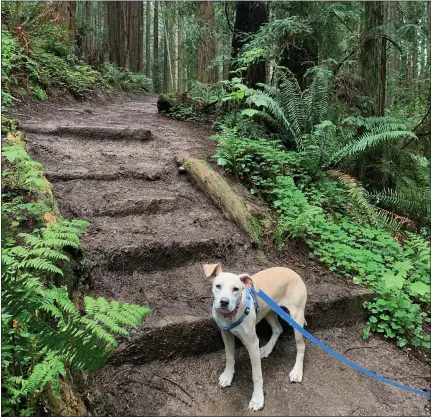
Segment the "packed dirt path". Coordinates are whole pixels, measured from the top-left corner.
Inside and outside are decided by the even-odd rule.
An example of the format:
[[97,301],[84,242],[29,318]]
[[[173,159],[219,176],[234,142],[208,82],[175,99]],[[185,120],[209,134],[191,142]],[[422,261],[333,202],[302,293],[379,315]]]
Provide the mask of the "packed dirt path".
[[[214,151],[215,145],[210,139],[212,132],[207,127],[171,120],[157,113],[156,96],[118,95],[111,100],[99,103],[43,104],[21,109],[17,115],[27,136],[28,149],[33,158],[44,164],[47,177],[52,182],[55,196],[64,216],[89,219],[90,226],[83,239],[83,253],[92,265],[90,279],[92,295],[149,306],[154,312],[143,325],[124,340],[109,365],[92,377],[90,397],[100,410],[111,415],[245,415],[251,394],[249,361],[243,351],[239,354],[237,373],[232,388],[221,391],[216,383],[223,366],[222,345],[218,330],[210,317],[211,301],[210,285],[203,277],[202,264],[220,262],[226,271],[254,273],[275,264],[290,266],[302,276],[308,287],[309,299],[306,315],[309,326],[338,350],[359,345],[362,302],[368,293],[296,255],[284,262],[252,247],[249,239],[232,223],[178,169],[174,156],[181,152],[205,159]],[[266,415],[426,415],[426,401],[419,396],[388,387],[356,374],[309,344],[306,355],[304,383],[292,386],[286,379],[294,360],[293,338],[290,332],[281,338],[273,357],[263,362],[266,396]],[[376,371],[422,389],[426,388],[428,369],[412,360],[389,344],[377,339],[378,348],[355,349],[350,357]],[[264,324],[260,330],[263,340],[267,334]]]

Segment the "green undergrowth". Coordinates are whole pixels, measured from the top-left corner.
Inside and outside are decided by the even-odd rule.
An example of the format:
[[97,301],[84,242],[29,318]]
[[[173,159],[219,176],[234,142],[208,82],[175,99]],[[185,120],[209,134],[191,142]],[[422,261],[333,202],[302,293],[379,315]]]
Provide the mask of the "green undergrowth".
[[90,97],[96,89],[111,91],[115,89],[129,91],[142,91],[146,92],[151,90],[151,80],[141,73],[136,74],[107,61],[97,70],[86,63],[84,58],[76,56],[74,44],[70,40],[66,30],[47,21],[41,26],[34,27],[30,25],[21,36],[25,36],[28,42],[27,46],[23,45],[20,37],[15,34],[7,25],[2,27],[1,50],[2,70],[2,109],[6,109],[29,97],[42,101],[48,98],[51,90],[55,89],[67,92],[77,99],[85,99]]
[[50,185],[44,176],[42,165],[32,160],[25,149],[23,138],[16,122],[2,118],[2,321],[2,414],[12,416],[28,416],[35,415],[41,398],[49,391],[58,394],[60,389],[59,379],[66,378],[66,370],[86,372],[99,368],[105,363],[117,345],[115,335],[128,335],[128,328],[138,326],[150,312],[149,308],[98,298],[84,297],[82,305],[75,304],[68,286],[64,285],[66,274],[70,274],[70,264],[81,245],[80,238],[87,225],[85,221],[64,219],[55,207]]
[[281,250],[286,239],[304,239],[310,247],[310,258],[315,258],[327,265],[329,269],[375,292],[375,298],[364,304],[369,316],[363,336],[368,337],[370,331],[380,333],[396,342],[398,346],[417,346],[430,347],[430,335],[424,331],[424,324],[431,321],[427,314],[430,301],[430,243],[420,235],[403,230],[391,235],[391,227],[384,229],[383,224],[375,222],[375,209],[368,203],[354,204],[350,190],[343,185],[331,171],[315,171],[306,152],[287,151],[281,141],[276,140],[242,137],[233,129],[227,127],[217,137],[218,147],[215,157],[217,163],[246,185],[250,191],[268,203],[277,214],[275,240]]

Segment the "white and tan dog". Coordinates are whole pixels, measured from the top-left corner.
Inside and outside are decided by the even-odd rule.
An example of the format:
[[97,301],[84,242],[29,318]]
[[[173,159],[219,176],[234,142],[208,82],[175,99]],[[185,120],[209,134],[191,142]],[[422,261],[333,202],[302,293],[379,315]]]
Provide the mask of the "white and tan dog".
[[[212,287],[214,298],[212,314],[221,329],[223,340],[225,345],[226,363],[225,369],[218,380],[221,387],[230,386],[234,375],[234,348],[235,344],[234,335],[240,339],[248,351],[252,367],[252,375],[254,386],[252,398],[249,404],[249,408],[255,411],[262,409],[264,405],[263,381],[261,366],[261,359],[269,356],[282,331],[277,315],[261,299],[257,300],[248,289],[253,285],[257,292],[260,288],[281,306],[287,308],[292,318],[302,326],[305,322],[304,314],[307,298],[307,291],[304,283],[298,274],[288,268],[278,267],[267,269],[256,274],[251,277],[247,274],[236,275],[232,273],[222,272],[220,264],[203,265],[206,277],[213,280]],[[303,375],[303,365],[305,346],[303,336],[295,329],[295,336],[297,349],[296,362],[289,376],[291,382],[301,382]],[[260,348],[255,326],[264,317],[272,329],[272,335],[267,344]]]

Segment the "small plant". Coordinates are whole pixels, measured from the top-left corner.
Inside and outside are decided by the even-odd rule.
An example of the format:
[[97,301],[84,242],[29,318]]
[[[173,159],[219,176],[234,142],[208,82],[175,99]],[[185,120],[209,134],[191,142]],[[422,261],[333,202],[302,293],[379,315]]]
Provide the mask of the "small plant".
[[118,67],[115,63],[105,62],[101,67],[101,71],[102,77],[106,84],[113,86],[115,88],[127,91],[142,91],[146,92],[151,91],[152,81],[143,74],[135,74],[127,70],[128,69]]
[[39,86],[35,86],[30,88],[33,97],[40,101],[43,101],[47,99],[47,95],[45,91]]

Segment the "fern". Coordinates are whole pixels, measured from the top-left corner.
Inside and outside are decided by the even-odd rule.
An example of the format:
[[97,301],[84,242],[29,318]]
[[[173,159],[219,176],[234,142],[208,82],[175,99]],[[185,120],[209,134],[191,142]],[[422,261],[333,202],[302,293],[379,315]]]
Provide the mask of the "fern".
[[381,191],[371,191],[367,193],[369,199],[379,205],[382,205],[401,212],[407,213],[415,217],[430,218],[430,211],[431,187],[426,187],[420,188],[414,187],[416,188],[398,190],[392,189],[384,189]]
[[403,138],[409,137],[410,138],[416,139],[416,135],[412,132],[407,130],[390,130],[390,126],[383,125],[371,131],[366,133],[356,140],[346,145],[333,155],[328,164],[334,165],[338,164],[342,160],[347,159],[362,153],[377,146],[389,141],[396,142]]
[[[60,388],[58,377],[64,377],[66,365],[76,370],[90,371],[98,368],[104,364],[117,345],[114,334],[128,335],[127,327],[137,327],[151,311],[143,307],[115,302],[109,302],[102,298],[94,299],[85,297],[86,312],[82,316],[76,309],[68,294],[67,287],[54,287],[49,282],[49,277],[56,274],[63,275],[62,269],[56,264],[60,261],[66,263],[69,259],[63,249],[68,246],[79,247],[79,237],[87,222],[73,221],[59,221],[32,234],[20,234],[22,245],[4,249],[2,255],[2,341],[5,352],[2,351],[2,370],[5,376],[4,381],[5,394],[3,404],[11,409],[21,409],[24,403],[30,411],[49,382],[56,394]],[[11,337],[15,339],[15,345],[11,344]],[[38,356],[30,352],[42,352]]]
[[347,193],[351,214],[360,222],[368,222],[370,225],[387,230],[394,234],[400,230],[402,223],[401,218],[393,214],[372,206],[367,199],[367,193],[360,183],[355,178],[336,170],[328,170],[327,175],[332,178],[336,179],[343,187]]

